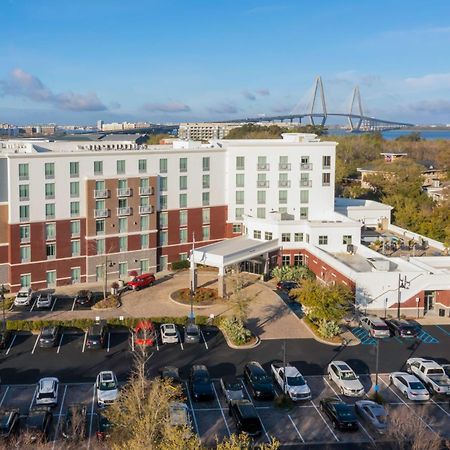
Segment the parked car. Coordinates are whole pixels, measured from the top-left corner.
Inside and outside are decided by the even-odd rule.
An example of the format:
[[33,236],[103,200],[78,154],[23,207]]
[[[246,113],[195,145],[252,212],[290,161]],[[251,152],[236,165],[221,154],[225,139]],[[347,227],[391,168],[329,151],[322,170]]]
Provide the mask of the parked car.
[[274,398],[275,394],[274,386],[271,379],[262,366],[257,361],[253,361],[246,364],[244,370],[244,378],[249,387],[250,391],[255,399],[262,399],[271,400]]
[[182,382],[181,378],[179,374],[179,370],[177,367],[173,366],[166,366],[161,369],[160,370],[160,377],[166,379],[170,379],[173,384],[182,384]]
[[51,308],[53,301],[53,295],[50,293],[46,294],[39,294],[37,299],[36,301],[35,308],[41,309],[44,308]]
[[450,377],[450,364],[442,364],[441,366],[443,369],[446,375]]
[[1,330],[0,333],[0,349],[3,349],[7,347],[12,335],[10,331],[8,330]]
[[67,408],[62,427],[62,435],[65,439],[74,441],[81,440],[86,436],[87,428],[87,409],[86,405],[80,404],[72,404]]
[[106,322],[101,321],[94,324],[89,328],[87,332],[86,343],[86,348],[91,349],[98,349],[103,348],[106,342],[107,338],[108,331]]
[[279,281],[277,284],[277,289],[287,293],[289,296],[289,294],[292,289],[296,289],[299,288],[299,284],[293,281]]
[[78,305],[88,307],[88,306],[92,306],[93,302],[93,295],[91,291],[89,290],[79,290],[75,298],[75,303]]
[[355,431],[358,429],[358,425],[356,417],[351,407],[337,397],[329,397],[320,400],[320,410],[324,412],[328,416],[332,423],[334,428],[342,430]]
[[409,374],[405,372],[392,372],[389,377],[390,383],[394,385],[407,399],[414,401],[426,401],[430,399],[430,393],[419,379],[415,375]]
[[378,433],[382,435],[386,433],[388,424],[388,414],[383,406],[373,401],[369,400],[360,400],[355,402],[355,409],[356,413],[360,416],[362,420]]
[[15,307],[16,306],[28,306],[31,304],[33,293],[31,288],[22,287],[18,292],[13,303]]
[[385,338],[390,337],[390,332],[388,327],[386,323],[381,319],[375,316],[365,316],[360,319],[360,326],[366,330],[372,337],[377,338]]
[[106,416],[99,411],[97,414],[97,430],[96,435],[98,440],[101,441],[108,439],[110,436],[111,430],[113,425],[112,424]]
[[60,335],[60,327],[58,326],[50,326],[48,327],[44,327],[41,332],[39,340],[39,347],[42,348],[49,348],[53,347],[57,344],[59,335]]
[[160,327],[161,336],[161,340],[163,344],[178,343],[179,341],[179,337],[177,329],[175,325],[176,324],[169,323],[165,323],[167,324],[162,324]]
[[0,441],[4,441],[17,434],[18,434],[20,425],[20,409],[2,409],[0,412]]
[[275,381],[279,386],[283,392],[287,394],[293,401],[306,400],[311,399],[311,391],[306,381],[297,368],[288,364],[285,366],[279,363],[273,363],[271,366],[271,371]]
[[222,392],[226,399],[228,404],[229,402],[237,400],[241,400],[245,398],[244,392],[244,388],[242,382],[234,376],[228,376],[220,378],[220,385]]
[[46,377],[40,379],[37,386],[36,401],[35,399],[36,405],[56,406],[58,403],[59,379],[55,377]]
[[199,343],[200,341],[200,330],[199,326],[194,323],[189,323],[185,326],[184,331],[184,342],[187,343]]
[[191,428],[191,424],[188,406],[184,403],[180,402],[171,402],[169,406],[169,419],[172,426],[186,427]]
[[359,397],[364,395],[365,391],[363,386],[358,377],[351,368],[348,364],[342,361],[332,361],[328,366],[327,372],[329,379],[335,383],[339,389],[342,395],[354,397]]
[[112,371],[102,371],[97,375],[96,383],[97,403],[99,407],[104,407],[115,402],[118,397],[119,393],[118,387],[118,383],[117,379],[115,375]]
[[135,344],[142,346],[151,346],[155,345],[157,337],[155,328],[152,322],[148,320],[144,320],[139,322],[136,326],[134,330],[134,340]]
[[262,426],[261,421],[253,404],[248,399],[234,400],[230,403],[229,414],[234,420],[238,433],[245,433],[253,437],[259,436],[262,432]]
[[444,370],[442,366],[435,362],[435,361],[423,358],[409,358],[406,363],[406,370],[408,373],[416,375],[424,384],[431,394],[442,395],[450,395],[450,379]]
[[139,275],[135,277],[130,281],[127,284],[129,288],[137,291],[143,288],[150,286],[152,286],[156,279],[153,273],[149,273],[145,274]]
[[30,440],[33,442],[47,442],[53,419],[53,415],[51,411],[50,407],[40,406],[42,407],[35,407],[31,408],[26,419],[24,430],[28,435]]
[[418,334],[416,326],[406,320],[402,319],[391,319],[385,321],[390,331],[393,336],[397,336],[401,338],[416,338]]
[[214,398],[214,392],[208,369],[205,365],[193,365],[191,369],[189,380],[189,385],[193,398],[198,401],[206,400],[210,400]]

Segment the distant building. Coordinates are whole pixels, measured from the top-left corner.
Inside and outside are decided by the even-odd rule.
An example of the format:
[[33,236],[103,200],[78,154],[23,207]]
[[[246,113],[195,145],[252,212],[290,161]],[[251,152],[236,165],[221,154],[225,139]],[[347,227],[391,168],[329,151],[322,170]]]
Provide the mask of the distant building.
[[103,120],[98,120],[97,123],[97,129],[100,131],[104,130],[103,129]]
[[[152,124],[145,122],[123,122],[119,123],[117,122],[107,123],[103,123],[103,120],[102,123],[102,127],[101,129],[98,127],[99,130],[104,131],[119,131],[139,129],[149,128]],[[98,124],[100,121],[96,123]]]

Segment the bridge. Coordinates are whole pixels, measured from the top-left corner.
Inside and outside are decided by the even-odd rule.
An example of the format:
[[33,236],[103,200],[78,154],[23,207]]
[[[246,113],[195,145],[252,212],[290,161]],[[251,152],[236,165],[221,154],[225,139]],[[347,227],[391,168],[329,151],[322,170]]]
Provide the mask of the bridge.
[[413,127],[414,124],[386,120],[368,116],[363,113],[360,91],[358,86],[354,87],[348,112],[328,112],[325,97],[322,79],[319,75],[315,81],[313,93],[309,108],[306,108],[308,112],[298,113],[291,113],[286,115],[268,116],[263,116],[241,119],[228,120],[227,123],[279,122],[288,121],[292,123],[297,121],[301,124],[304,118],[312,125],[318,125],[325,126],[329,117],[335,117],[346,118],[348,122],[348,127],[350,132],[371,132],[393,130]]

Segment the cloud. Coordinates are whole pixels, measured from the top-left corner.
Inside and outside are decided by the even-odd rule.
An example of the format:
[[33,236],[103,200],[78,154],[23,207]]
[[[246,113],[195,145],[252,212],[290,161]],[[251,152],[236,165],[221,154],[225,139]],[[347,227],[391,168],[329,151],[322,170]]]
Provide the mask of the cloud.
[[405,83],[409,86],[415,88],[420,88],[424,89],[433,88],[450,88],[450,73],[438,73],[436,74],[428,74],[421,77],[411,77],[405,79]]
[[270,93],[269,89],[263,88],[261,89],[259,89],[255,91],[256,93],[257,94],[261,96],[269,96],[270,94]]
[[191,111],[190,106],[181,102],[169,102],[165,103],[147,103],[143,105],[143,109],[147,111],[153,112],[174,113],[183,112],[187,112]]
[[256,100],[256,96],[251,92],[247,91],[242,91],[241,93],[243,97],[247,99],[252,101]]
[[438,99],[434,100],[425,100],[414,103],[409,105],[409,108],[414,111],[423,113],[428,114],[446,114],[450,115],[450,100],[443,100]]
[[210,113],[225,114],[234,114],[238,112],[239,110],[237,107],[229,103],[222,103],[215,106],[209,107],[208,110]]
[[73,111],[103,111],[108,109],[98,97],[96,93],[80,94],[74,93],[70,91],[59,93],[54,93],[37,77],[19,68],[13,69],[5,80],[0,80],[0,92],[4,95],[18,96],[26,98],[36,102],[52,104],[59,109]]

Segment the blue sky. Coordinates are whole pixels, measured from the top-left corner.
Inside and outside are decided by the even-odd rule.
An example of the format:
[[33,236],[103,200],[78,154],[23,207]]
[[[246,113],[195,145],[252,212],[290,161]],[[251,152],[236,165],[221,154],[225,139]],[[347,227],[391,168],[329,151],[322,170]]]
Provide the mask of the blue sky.
[[372,116],[423,123],[450,123],[450,2],[446,0],[427,2],[412,0],[344,1],[266,0],[2,0],[0,34],[0,122],[46,122],[92,124],[98,119],[112,120],[184,121],[235,118],[304,110],[308,105],[315,76],[322,75],[329,111],[341,112],[348,109],[353,86],[360,85],[364,111]]

